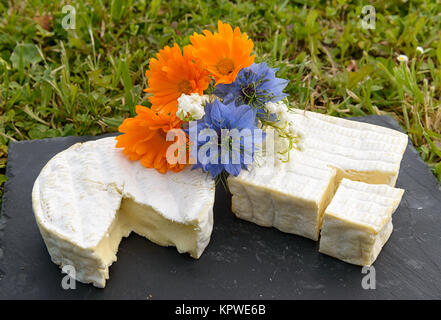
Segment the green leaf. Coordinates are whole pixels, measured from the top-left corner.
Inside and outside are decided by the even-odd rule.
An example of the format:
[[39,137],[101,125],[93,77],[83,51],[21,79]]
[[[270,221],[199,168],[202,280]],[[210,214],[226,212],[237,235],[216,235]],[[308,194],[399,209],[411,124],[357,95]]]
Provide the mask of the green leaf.
[[131,113],[131,117],[136,115],[135,106],[132,94],[133,87],[132,85],[132,81],[129,72],[129,68],[128,63],[126,59],[123,59],[120,61],[121,65],[121,75],[124,87],[125,97],[125,105]]
[[308,28],[311,32],[314,28],[314,27],[316,20],[318,16],[318,11],[313,9],[313,10],[310,11],[306,18],[306,23],[305,23],[307,30]]
[[112,0],[111,3],[111,12],[110,10],[111,16],[113,21],[118,22],[121,18],[123,14],[123,1],[121,0]]
[[384,87],[380,85],[372,85],[371,90],[372,92],[377,91],[383,90]]
[[149,12],[150,16],[156,16],[161,4],[161,0],[152,0],[150,3],[150,8]]
[[434,168],[434,173],[437,177],[439,181],[440,180],[441,182],[441,160]]
[[110,127],[114,127],[115,128],[119,127],[119,125],[123,122],[123,118],[121,117],[112,117],[114,118],[108,117],[103,117],[102,120],[104,123]]
[[58,128],[58,132],[59,131],[61,136],[65,137],[66,136],[72,136],[76,134],[75,129],[72,123],[69,123],[65,125],[64,128]]
[[0,174],[0,185],[4,183],[8,180],[8,177],[4,176],[6,175]]
[[349,79],[348,86],[350,89],[357,85],[359,83],[372,73],[375,69],[373,65],[363,65],[358,71],[349,73]]
[[86,51],[87,49],[87,44],[83,39],[75,37],[69,37],[68,39],[70,44],[75,48],[81,51]]
[[441,35],[436,49],[436,56],[439,64],[441,64]]
[[39,117],[26,105],[23,110],[23,111],[33,119],[45,125],[49,125],[49,123],[48,123]]
[[28,134],[31,139],[38,139],[51,138],[59,136],[57,132],[57,130],[53,129],[41,124],[36,124],[36,125],[32,127],[33,128],[29,130]]
[[441,150],[438,149],[434,142],[430,139],[429,135],[424,129],[423,134],[423,135],[428,143],[431,147],[433,152],[439,157],[441,158]]
[[17,44],[12,53],[10,57],[12,64],[13,68],[18,70],[20,67],[20,61],[24,67],[29,66],[27,65],[34,64],[40,62],[42,58],[38,49],[34,44]]

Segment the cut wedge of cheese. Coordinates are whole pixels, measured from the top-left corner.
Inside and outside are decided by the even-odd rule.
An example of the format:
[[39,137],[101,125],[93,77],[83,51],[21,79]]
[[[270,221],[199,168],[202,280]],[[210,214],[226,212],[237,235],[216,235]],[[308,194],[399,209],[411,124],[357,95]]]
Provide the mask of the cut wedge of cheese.
[[340,184],[334,197],[325,212],[321,234],[319,251],[349,263],[364,266],[369,266],[374,262],[393,230],[392,215],[400,203],[404,190],[384,185],[377,185],[343,179]]
[[358,122],[297,109],[293,109],[289,117],[295,128],[300,135],[300,149],[306,154],[312,157],[326,162],[337,169],[337,179],[347,178],[352,180],[375,184],[387,184],[394,187],[398,175],[402,158],[408,142],[407,135],[395,130],[365,123]]
[[334,193],[336,170],[319,161],[299,153],[291,155],[291,162],[277,162],[275,167],[267,167],[255,165],[248,171],[242,170],[238,177],[230,176],[227,181],[232,197],[232,210],[238,218],[250,221],[262,226],[273,226],[284,232],[300,235],[314,240],[318,240],[319,233],[324,210],[332,197]]
[[120,150],[115,148],[115,139],[111,137],[80,144],[76,144],[52,158],[42,170],[33,187],[32,198],[34,214],[41,233],[53,262],[62,267],[66,265],[74,266],[76,273],[76,280],[86,283],[92,283],[98,287],[104,287],[109,275],[109,266],[117,259],[116,254],[122,237],[127,237],[132,231],[162,246],[176,246],[179,253],[188,252],[194,258],[199,258],[209,242],[213,223],[213,208],[215,187],[212,179],[199,170],[185,169],[178,173],[170,173],[162,174],[153,169],[147,169],[138,162],[129,161]]

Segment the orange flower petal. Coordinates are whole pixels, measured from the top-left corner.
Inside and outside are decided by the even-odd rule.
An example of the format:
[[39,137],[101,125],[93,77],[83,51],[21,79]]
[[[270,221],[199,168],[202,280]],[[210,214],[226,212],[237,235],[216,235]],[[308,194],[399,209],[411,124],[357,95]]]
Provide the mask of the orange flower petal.
[[136,111],[137,115],[133,118],[124,119],[118,130],[123,133],[115,138],[117,140],[116,147],[123,148],[123,154],[127,155],[130,160],[139,160],[144,167],[153,168],[164,174],[168,169],[177,172],[184,168],[183,164],[176,165],[168,163],[166,156],[167,149],[174,141],[166,141],[166,135],[168,131],[172,129],[181,128],[181,120],[177,118],[175,113],[166,113],[162,112],[142,106],[136,106]]
[[248,37],[246,33],[241,33],[238,27],[233,30],[229,24],[218,21],[218,32],[212,33],[206,30],[203,31],[203,35],[194,33],[190,38],[193,48],[193,54],[197,61],[201,61],[216,81],[215,85],[222,83],[228,84],[234,82],[237,75],[240,70],[251,65],[254,61],[255,56],[251,54],[254,44]]
[[177,43],[171,48],[167,46],[158,53],[155,58],[151,58],[149,62],[149,70],[146,71],[146,76],[148,79],[148,88],[143,91],[153,94],[148,98],[152,104],[158,106],[167,107],[167,111],[173,112],[177,112],[177,100],[182,93],[189,94],[194,92],[199,93],[203,92],[208,86],[210,82],[208,71],[204,70],[200,62],[196,62],[194,57],[192,48],[189,46],[184,47],[183,54]]

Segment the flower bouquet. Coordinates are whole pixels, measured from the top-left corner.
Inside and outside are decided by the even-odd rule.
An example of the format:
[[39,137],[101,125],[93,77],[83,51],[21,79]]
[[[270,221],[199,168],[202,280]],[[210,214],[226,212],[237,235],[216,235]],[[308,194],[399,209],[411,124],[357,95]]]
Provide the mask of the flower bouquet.
[[191,43],[182,49],[175,43],[172,47],[166,46],[153,58],[149,62],[149,68],[146,72],[149,87],[143,91],[150,93],[149,100],[152,107],[136,106],[136,116],[125,120],[118,129],[124,134],[118,136],[116,146],[123,149],[123,153],[133,160],[139,160],[144,167],[157,169],[161,174],[169,170],[176,172],[182,170],[188,163],[209,173],[214,179],[226,173],[236,176],[256,159],[256,154],[261,150],[269,129],[275,130],[277,137],[277,153],[288,154],[296,139],[294,128],[286,116],[289,106],[282,100],[288,95],[282,92],[289,81],[277,77],[275,72],[279,69],[269,67],[266,62],[254,63],[255,57],[252,53],[254,43],[237,26],[234,30],[229,24],[219,21],[217,33],[203,30],[203,34],[194,33],[190,38]]

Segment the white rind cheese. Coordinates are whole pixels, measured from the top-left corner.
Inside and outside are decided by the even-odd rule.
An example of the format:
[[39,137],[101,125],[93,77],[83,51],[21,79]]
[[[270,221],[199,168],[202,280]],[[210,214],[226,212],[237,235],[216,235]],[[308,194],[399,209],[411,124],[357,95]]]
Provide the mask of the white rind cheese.
[[300,150],[311,157],[325,161],[337,169],[337,179],[347,178],[352,180],[375,184],[387,184],[394,187],[399,172],[401,160],[407,145],[408,139],[407,135],[395,130],[370,124],[353,121],[302,110],[295,109],[290,112],[289,118],[300,136]]
[[[264,226],[273,226],[282,231],[307,237],[318,241],[324,210],[332,198],[339,183],[343,178],[374,184],[382,184],[394,186],[399,172],[400,163],[408,141],[407,135],[391,129],[301,110],[294,109],[286,116],[300,136],[298,149],[291,151],[289,161],[285,163],[276,160],[275,166],[253,164],[248,171],[242,170],[238,177],[228,177],[228,183],[232,197],[232,210],[237,217]],[[362,194],[368,202],[372,194]]]
[[103,288],[108,275],[108,268],[116,259],[116,253],[122,237],[126,237],[133,231],[160,245],[166,246],[175,245],[179,252],[189,252],[192,257],[199,258],[209,242],[213,224],[214,182],[203,172],[188,168],[178,173],[172,172],[162,174],[153,169],[144,168],[139,162],[129,161],[115,145],[116,141],[111,137],[80,144],[76,144],[52,158],[42,170],[34,185],[32,194],[33,208],[36,220],[53,262],[61,267],[68,265],[75,267],[77,280],[86,283],[90,283]]
[[297,152],[291,156],[291,162],[277,162],[275,167],[253,166],[250,171],[242,170],[238,177],[229,176],[228,184],[232,197],[232,210],[238,218],[250,221],[262,226],[273,226],[282,231],[303,236],[314,240],[318,240],[319,233],[324,210],[334,193],[336,170],[327,166],[321,162]]
[[388,239],[393,229],[392,222],[392,215],[400,203],[404,190],[384,185],[375,185],[343,179],[334,197],[325,212],[321,234],[319,251],[350,263],[365,266],[371,265],[376,259],[383,246]]

